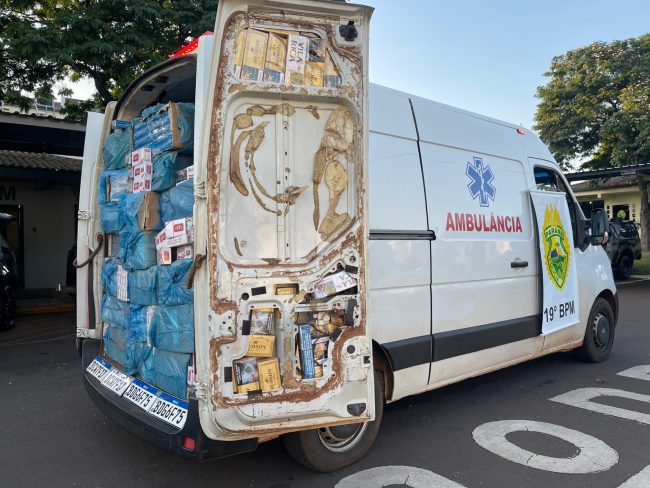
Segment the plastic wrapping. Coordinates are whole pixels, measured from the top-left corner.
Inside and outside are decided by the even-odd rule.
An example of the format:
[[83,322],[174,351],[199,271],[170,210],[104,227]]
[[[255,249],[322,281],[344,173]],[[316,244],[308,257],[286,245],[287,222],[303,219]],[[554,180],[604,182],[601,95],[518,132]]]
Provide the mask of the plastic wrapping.
[[179,398],[186,399],[187,375],[187,368],[191,360],[191,354],[175,353],[154,348],[144,360],[140,368],[140,372],[142,379],[146,382],[154,385]]
[[128,275],[128,296],[131,303],[138,305],[153,305],[157,304],[158,266],[153,266],[147,269],[131,271]]
[[155,306],[150,306],[130,305],[130,319],[129,326],[126,333],[126,340],[133,342],[142,342],[151,345],[151,321],[156,308]]
[[126,129],[124,130],[117,130],[106,137],[102,150],[104,166],[106,170],[113,170],[123,168],[126,166],[127,156],[129,156],[131,152],[131,129]]
[[161,219],[165,222],[193,216],[194,195],[193,180],[187,180],[160,194],[160,198],[159,202]]
[[194,353],[194,303],[174,306],[157,306],[152,318],[151,327],[152,342],[155,347],[167,351],[183,353]]
[[103,203],[99,205],[100,209],[100,219],[102,228],[104,233],[118,233],[124,228],[124,217],[123,210],[121,207],[121,203],[123,200],[123,194],[120,197],[120,202]]
[[130,342],[126,341],[126,360],[123,364],[126,373],[130,375],[135,375],[139,372],[147,357],[151,354],[152,348],[144,342]]
[[129,327],[130,316],[129,303],[107,294],[103,298],[101,310],[101,317],[102,321],[109,324],[114,327],[124,329]]
[[193,147],[194,129],[194,104],[188,103],[169,103],[156,105],[143,110],[141,118],[133,120],[133,143],[136,150],[143,147],[151,147],[153,155],[166,151],[176,149],[189,149]]
[[128,180],[129,178],[129,173],[127,169],[123,169],[121,170],[111,170],[102,172],[99,176],[99,189],[98,200],[100,204],[119,201],[119,195],[128,193],[130,185]]
[[124,216],[124,224],[129,228],[129,232],[150,231],[159,231],[163,228],[163,224],[160,219],[159,212],[158,194],[150,192],[139,192],[126,195],[121,202]]
[[171,306],[192,303],[194,295],[193,290],[186,288],[187,280],[193,261],[189,259],[182,259],[174,262],[170,265],[158,266],[158,292],[157,297],[159,305]]
[[124,260],[124,267],[129,270],[144,270],[156,265],[156,259],[157,257],[155,245],[155,232],[134,232],[130,233],[123,233],[121,236],[121,245],[123,250]]
[[151,187],[151,190],[155,192],[161,192],[169,189],[176,185],[176,174],[177,168],[176,164],[177,152],[167,152],[157,155],[153,160],[153,175]]
[[123,334],[123,330],[121,328],[109,325],[104,328],[104,351],[107,356],[124,366],[127,362],[126,345]]
[[115,297],[117,296],[117,278],[118,260],[109,258],[105,260],[102,268],[101,275],[102,285],[105,292],[108,295]]

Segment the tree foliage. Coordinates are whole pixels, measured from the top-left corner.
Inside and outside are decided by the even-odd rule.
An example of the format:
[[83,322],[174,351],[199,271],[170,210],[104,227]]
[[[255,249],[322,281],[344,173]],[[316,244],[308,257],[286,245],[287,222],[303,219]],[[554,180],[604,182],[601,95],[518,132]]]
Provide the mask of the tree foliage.
[[[0,0],[0,99],[25,103],[19,94],[22,90],[51,98],[54,85],[68,77],[73,80],[90,77],[97,91],[94,103],[101,107],[118,97],[135,77],[166,58],[179,47],[213,27],[217,2],[213,0],[83,0],[79,1],[59,0],[32,1],[18,0]],[[81,107],[77,106],[68,108],[69,115],[75,115]]]
[[535,118],[535,128],[561,165],[566,167],[573,160],[583,160],[586,167],[616,166],[650,162],[650,33],[638,37],[620,41],[594,43],[568,52],[553,59],[549,71],[544,75],[551,79],[545,86],[538,87],[537,96],[540,100]]

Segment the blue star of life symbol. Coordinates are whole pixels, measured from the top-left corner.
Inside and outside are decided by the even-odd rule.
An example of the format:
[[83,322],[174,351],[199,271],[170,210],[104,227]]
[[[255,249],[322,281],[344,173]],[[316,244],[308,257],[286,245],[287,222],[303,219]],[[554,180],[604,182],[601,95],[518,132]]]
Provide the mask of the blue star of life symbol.
[[489,165],[484,165],[482,158],[478,157],[473,157],[473,162],[468,162],[466,172],[471,181],[468,185],[469,192],[474,200],[478,199],[481,207],[488,207],[490,198],[494,202],[496,190],[492,183],[494,179],[494,175]]

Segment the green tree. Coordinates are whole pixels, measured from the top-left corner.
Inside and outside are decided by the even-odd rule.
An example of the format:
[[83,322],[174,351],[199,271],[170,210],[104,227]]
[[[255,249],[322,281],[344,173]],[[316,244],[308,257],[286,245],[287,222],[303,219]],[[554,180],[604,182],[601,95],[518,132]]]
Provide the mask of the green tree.
[[22,90],[34,93],[41,97],[52,97],[53,87],[66,78],[76,80],[87,78],[92,80],[97,91],[92,103],[67,107],[69,117],[78,119],[91,104],[101,108],[110,101],[116,100],[132,80],[147,69],[161,62],[181,46],[214,26],[217,2],[213,0],[120,0],[50,1],[0,0],[0,99],[25,104],[25,99],[19,95]]
[[[551,79],[545,86],[538,87],[537,96],[540,100],[535,118],[535,128],[543,141],[547,144],[561,166],[566,167],[573,161],[580,161],[583,168],[598,168],[650,163],[650,34],[645,34],[640,37],[610,42],[597,42],[553,58],[549,71],[544,75]],[[638,176],[638,182],[642,197],[640,217],[645,249],[650,248],[650,210],[648,200],[648,177]]]

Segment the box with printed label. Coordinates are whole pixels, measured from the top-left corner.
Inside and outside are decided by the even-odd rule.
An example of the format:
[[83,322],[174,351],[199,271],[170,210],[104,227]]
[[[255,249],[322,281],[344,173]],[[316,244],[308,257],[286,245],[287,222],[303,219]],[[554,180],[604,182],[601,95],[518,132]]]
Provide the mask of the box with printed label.
[[253,357],[272,357],[274,353],[275,340],[275,336],[269,335],[248,335],[248,347],[246,355]]
[[191,245],[186,245],[177,247],[176,250],[176,260],[187,259],[192,259],[194,255],[193,249],[193,245],[189,244]]
[[194,166],[192,165],[185,168],[177,171],[176,174],[176,184],[178,184],[182,182],[193,178],[194,176]]
[[193,221],[191,217],[187,217],[185,218],[179,219],[167,222],[163,230],[157,234],[155,242],[156,244],[156,249],[159,250],[165,247],[170,248],[182,246],[193,243]]
[[133,166],[133,178],[132,193],[147,192],[151,191],[151,186],[153,175],[153,165],[150,163],[142,163]]
[[147,147],[143,147],[131,153],[131,165],[136,166],[142,164],[152,164],[152,157],[151,148]]
[[304,76],[309,40],[307,37],[296,35],[288,35],[288,43],[286,64],[285,77],[285,82],[292,84],[304,84]]
[[234,376],[236,389],[236,393],[244,393],[250,391],[255,391],[260,389],[259,378],[259,374],[257,366],[257,358],[244,358],[233,361]]
[[173,262],[172,255],[173,257],[172,249],[168,247],[163,247],[157,250],[157,264],[162,265],[168,265]]
[[268,359],[258,360],[257,364],[258,368],[260,386],[262,391],[269,391],[278,390],[281,386],[281,377],[279,364],[279,360],[276,356]]
[[265,63],[266,53],[268,38],[268,34],[254,29],[248,29],[246,44],[241,72],[241,79],[256,81],[262,81],[263,72]]

